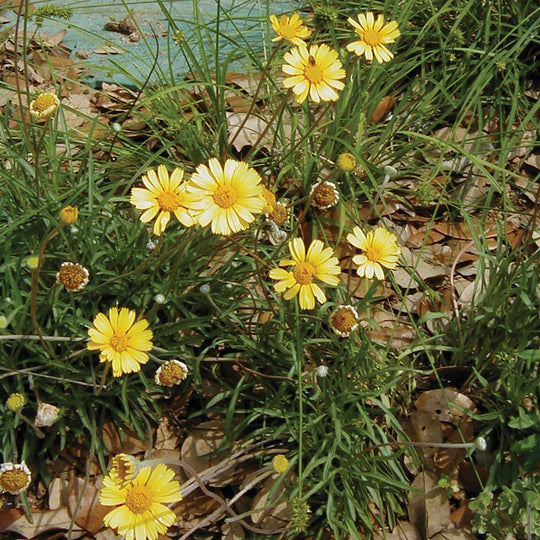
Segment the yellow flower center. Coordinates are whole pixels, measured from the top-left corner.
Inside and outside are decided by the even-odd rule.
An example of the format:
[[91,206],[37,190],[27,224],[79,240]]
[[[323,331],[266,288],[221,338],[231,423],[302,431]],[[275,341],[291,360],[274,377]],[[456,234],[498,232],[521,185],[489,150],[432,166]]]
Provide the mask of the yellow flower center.
[[291,39],[295,37],[296,35],[297,27],[289,24],[283,24],[285,25],[281,25],[280,32],[282,36],[286,39]]
[[371,262],[375,263],[380,261],[381,257],[381,253],[380,248],[379,250],[377,246],[370,245],[372,246],[367,247],[365,251],[365,255],[367,259]]
[[33,103],[32,109],[37,112],[42,112],[46,111],[50,107],[55,106],[56,104],[55,96],[51,94],[42,94],[36,98]]
[[161,210],[165,212],[172,212],[176,210],[180,205],[180,197],[175,192],[169,191],[164,191],[156,197],[157,201]]
[[112,348],[117,352],[122,352],[128,349],[128,341],[125,335],[117,335],[115,334],[110,338],[109,343]]
[[213,197],[215,204],[222,208],[229,208],[234,205],[238,198],[238,193],[232,186],[228,185],[224,185],[217,188],[213,195]]
[[6,490],[11,492],[15,492],[20,490],[27,486],[28,480],[28,476],[23,470],[19,469],[8,470],[3,472],[0,478],[0,487]]
[[381,44],[381,38],[380,34],[377,30],[371,29],[366,29],[363,36],[363,41],[369,45],[369,46],[374,47]]
[[125,503],[129,510],[135,514],[141,514],[148,510],[152,503],[152,491],[146,486],[141,486],[137,485],[130,488],[127,493],[126,498],[126,503]]
[[298,263],[293,273],[296,282],[302,285],[311,284],[313,281],[313,276],[315,273],[315,268],[310,262],[304,261]]
[[322,82],[324,78],[323,76],[323,72],[320,66],[316,62],[314,58],[310,55],[308,59],[308,63],[304,71],[304,76],[309,82],[313,84],[317,84]]
[[6,401],[6,405],[8,409],[14,412],[19,410],[23,407],[25,403],[25,399],[23,395],[19,393],[12,393]]

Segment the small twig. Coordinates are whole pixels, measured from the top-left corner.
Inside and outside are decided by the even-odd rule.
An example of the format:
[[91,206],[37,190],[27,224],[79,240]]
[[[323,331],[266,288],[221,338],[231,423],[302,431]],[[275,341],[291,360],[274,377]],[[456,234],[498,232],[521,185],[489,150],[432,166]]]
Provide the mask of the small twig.
[[[184,462],[180,461],[181,466],[188,471],[196,481],[199,487],[204,494],[218,502],[223,510],[233,517],[238,522],[248,530],[255,533],[267,535],[269,536],[284,532],[286,529],[279,529],[271,531],[253,526],[248,523],[232,510],[229,503],[226,502],[223,498],[207,489],[204,483],[196,472],[191,466]],[[193,534],[198,529],[206,524],[203,522],[192,528],[179,539],[184,540]]]

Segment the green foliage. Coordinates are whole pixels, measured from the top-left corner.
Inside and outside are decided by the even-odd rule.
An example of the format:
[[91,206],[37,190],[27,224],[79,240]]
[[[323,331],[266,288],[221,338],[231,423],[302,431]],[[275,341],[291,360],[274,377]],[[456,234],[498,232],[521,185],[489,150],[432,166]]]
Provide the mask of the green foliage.
[[[87,115],[84,130],[70,127],[68,116],[79,112],[63,105],[48,123],[26,122],[9,102],[0,121],[3,161],[0,171],[0,299],[0,387],[5,396],[20,391],[28,400],[19,415],[0,403],[0,449],[3,460],[26,459],[47,483],[50,463],[62,450],[78,444],[94,449],[103,470],[109,453],[103,434],[111,422],[124,437],[129,429],[148,442],[168,397],[178,398],[190,385],[194,392],[187,407],[189,424],[211,417],[224,419],[224,451],[238,441],[261,441],[285,449],[297,476],[286,492],[294,518],[290,533],[323,534],[329,527],[337,538],[369,536],[374,528],[392,528],[407,501],[410,479],[392,442],[405,439],[399,412],[412,403],[420,369],[438,376],[440,366],[469,366],[472,373],[464,385],[477,405],[478,431],[488,438],[496,456],[487,486],[471,504],[479,533],[495,535],[518,523],[521,532],[540,535],[540,495],[535,475],[540,445],[538,354],[539,319],[538,274],[540,251],[534,242],[535,220],[527,214],[520,170],[535,144],[524,134],[537,131],[538,104],[528,91],[537,69],[532,61],[539,49],[540,10],[531,2],[442,1],[374,2],[369,7],[398,21],[402,34],[392,49],[397,57],[384,66],[352,57],[344,47],[354,36],[347,19],[365,8],[357,1],[313,2],[314,42],[330,43],[337,51],[349,76],[337,103],[298,107],[281,85],[283,42],[277,49],[268,21],[272,5],[258,2],[259,12],[244,19],[248,29],[262,29],[257,43],[241,30],[240,19],[217,2],[216,18],[205,20],[194,0],[194,20],[177,20],[165,2],[158,0],[171,40],[166,51],[171,68],[155,68],[154,78],[139,80],[140,94],[107,121]],[[158,240],[128,200],[146,170],[162,165],[184,168],[187,176],[210,158],[247,160],[292,214],[279,228],[260,216],[251,228],[225,239],[199,227],[185,229],[173,220]],[[391,219],[398,206],[427,226],[417,263],[401,263],[412,279],[407,286],[390,275],[384,286],[357,282],[351,262],[339,287],[327,290],[328,301],[314,311],[303,311],[277,294],[267,272],[287,256],[287,238],[319,238],[346,258],[345,238],[355,224],[369,228],[381,219],[404,231],[409,220]],[[420,279],[418,269],[428,236],[438,221],[465,223],[472,232],[469,252],[478,258],[471,303],[443,311],[413,312],[408,298],[414,285],[430,305],[441,305],[445,292],[436,279]],[[139,373],[114,379],[86,347],[87,331],[97,313],[116,305],[130,307],[149,322],[155,347]],[[232,142],[228,116],[241,99],[250,116],[269,119],[257,145],[238,149]],[[155,385],[155,368],[172,357],[188,363],[191,375],[177,391]],[[336,336],[327,319],[336,305],[353,303],[364,323],[346,339]],[[310,188],[322,177],[336,181],[341,199],[335,212],[325,213],[310,206]],[[55,281],[63,261],[79,262],[90,270],[90,283],[81,292],[68,292]],[[407,322],[416,338],[394,345],[394,331],[384,333],[375,309]],[[52,403],[61,409],[57,423],[37,431],[32,422],[39,402]],[[77,223],[59,228],[58,211],[69,203],[80,208]],[[334,163],[342,152],[352,152],[359,166],[343,173]],[[33,17],[69,17],[69,12],[51,5],[38,8]],[[187,62],[186,76],[179,79],[171,65],[178,54]],[[512,243],[512,215],[521,217],[522,240]],[[373,120],[374,113],[389,95],[394,103],[380,121]],[[40,271],[30,269],[27,260],[43,251]],[[489,186],[478,198],[473,191],[480,176]],[[144,124],[144,132],[130,131],[127,119]],[[271,243],[266,233],[270,228],[286,237]],[[241,86],[230,75],[237,70],[245,75]],[[222,30],[225,21],[238,30],[236,35]],[[444,126],[453,134],[445,139],[437,133]],[[398,170],[389,185],[388,165]],[[451,491],[448,478],[439,484]]]

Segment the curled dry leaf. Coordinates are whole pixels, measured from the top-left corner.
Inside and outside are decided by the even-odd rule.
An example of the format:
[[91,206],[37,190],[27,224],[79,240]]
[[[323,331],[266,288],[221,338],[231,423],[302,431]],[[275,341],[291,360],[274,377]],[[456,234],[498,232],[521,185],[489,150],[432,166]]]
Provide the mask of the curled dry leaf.
[[372,125],[378,123],[384,119],[393,109],[395,100],[392,96],[385,96],[379,103],[371,116],[369,121]]

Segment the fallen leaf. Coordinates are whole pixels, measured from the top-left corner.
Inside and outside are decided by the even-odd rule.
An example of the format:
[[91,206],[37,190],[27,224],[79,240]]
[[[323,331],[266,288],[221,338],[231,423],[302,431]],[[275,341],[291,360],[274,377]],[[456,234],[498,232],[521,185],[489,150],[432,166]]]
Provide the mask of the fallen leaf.
[[[12,532],[17,533],[26,538],[31,538],[51,529],[63,529],[68,530],[72,522],[72,519],[66,507],[63,507],[59,509],[32,513],[33,523],[30,523],[24,515],[9,525],[3,532]],[[72,529],[72,533],[80,533],[85,531],[75,524]]]
[[419,532],[416,526],[409,522],[402,521],[398,521],[398,523],[390,534],[386,533],[383,537],[380,533],[375,533],[373,537],[376,540],[422,540],[422,537]]
[[430,540],[476,540],[477,536],[464,529],[448,529],[430,538]]
[[439,421],[448,423],[457,422],[464,416],[466,416],[466,410],[474,410],[475,406],[472,400],[463,394],[452,388],[445,388],[426,391],[421,394],[415,402],[415,406],[418,411],[424,411],[435,414]]
[[100,529],[104,527],[103,518],[112,508],[104,506],[99,502],[100,489],[103,477],[100,475],[95,485],[89,482],[85,482],[82,478],[73,477],[68,484],[67,491],[67,500],[70,513],[75,519],[75,523],[92,534],[97,533]]
[[425,538],[431,538],[436,534],[446,529],[451,522],[450,517],[450,505],[445,490],[438,486],[438,478],[434,473],[427,471],[419,474],[413,481],[412,486],[416,490],[410,492],[408,506],[407,505],[410,521],[417,526]]

